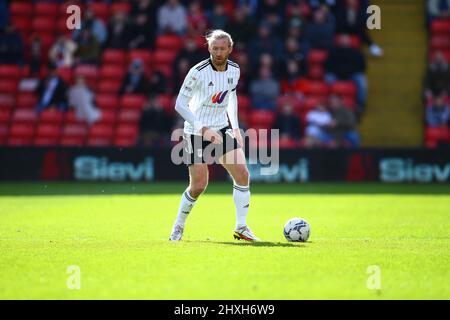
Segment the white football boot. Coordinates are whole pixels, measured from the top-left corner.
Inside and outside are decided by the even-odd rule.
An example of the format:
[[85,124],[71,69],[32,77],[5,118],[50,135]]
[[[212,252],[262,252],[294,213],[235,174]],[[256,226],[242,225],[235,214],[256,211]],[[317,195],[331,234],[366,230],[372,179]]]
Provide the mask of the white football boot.
[[239,228],[234,231],[234,238],[238,240],[242,239],[248,241],[262,241],[252,233],[252,231],[246,226],[244,226]]
[[182,239],[184,228],[184,226],[176,224],[173,227],[171,234],[169,238],[169,241],[179,241]]

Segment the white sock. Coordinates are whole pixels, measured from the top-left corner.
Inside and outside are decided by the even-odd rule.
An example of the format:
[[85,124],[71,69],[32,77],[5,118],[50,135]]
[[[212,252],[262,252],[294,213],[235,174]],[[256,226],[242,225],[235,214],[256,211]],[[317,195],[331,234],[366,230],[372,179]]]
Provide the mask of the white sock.
[[250,195],[249,186],[241,186],[234,184],[233,189],[233,197],[236,209],[236,229],[246,225],[246,219],[248,212],[250,200]]
[[187,188],[183,194],[181,198],[180,204],[177,217],[175,224],[181,225],[184,226],[187,218],[191,210],[195,204],[196,200],[190,196],[188,188]]

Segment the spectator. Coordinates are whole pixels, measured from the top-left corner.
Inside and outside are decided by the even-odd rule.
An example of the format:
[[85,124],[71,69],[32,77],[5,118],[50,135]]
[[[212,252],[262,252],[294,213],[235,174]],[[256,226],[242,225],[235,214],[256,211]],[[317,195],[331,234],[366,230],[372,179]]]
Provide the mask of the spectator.
[[152,30],[152,23],[149,19],[147,14],[138,14],[133,17],[132,23],[130,27],[130,34],[129,49],[143,49],[152,48],[154,42],[155,36]]
[[110,48],[119,49],[127,49],[130,41],[131,40],[130,27],[128,22],[128,18],[126,13],[122,11],[116,11],[110,19],[108,26],[108,37],[106,43],[106,47]]
[[438,127],[445,126],[448,124],[450,117],[450,107],[446,100],[446,94],[441,94],[434,99],[433,104],[426,109],[426,115],[427,125],[430,127]]
[[62,35],[59,35],[57,40],[49,50],[49,58],[50,62],[58,67],[72,67],[74,63],[74,55],[77,48],[77,44],[69,38]]
[[331,95],[329,99],[329,107],[331,111],[331,114],[333,121],[330,127],[330,133],[334,140],[336,140],[338,146],[343,147],[347,146],[354,147],[358,147],[360,143],[359,138],[358,132],[356,130],[356,119],[354,113],[347,108],[343,105],[341,97],[337,95]]
[[367,96],[367,81],[365,73],[366,68],[366,64],[364,56],[361,51],[350,46],[350,38],[347,34],[341,37],[340,44],[332,49],[325,64],[326,73],[325,78],[328,83],[331,84],[338,80],[351,80],[355,83],[357,90],[358,111],[363,112]]
[[175,59],[175,61],[174,65],[175,69],[181,59],[187,59],[190,67],[194,66],[197,63],[203,59],[205,59],[205,54],[198,49],[198,46],[196,41],[192,38],[188,38],[185,40],[185,44],[184,48],[179,51]]
[[178,0],[167,0],[166,4],[160,7],[157,14],[158,28],[158,33],[174,33],[180,35],[184,35],[186,31],[187,27],[187,13],[183,5],[180,4]]
[[0,64],[19,64],[23,63],[23,57],[24,47],[22,39],[20,33],[16,31],[15,27],[11,23],[2,30],[0,28]]
[[145,73],[145,67],[143,61],[139,59],[134,59],[131,63],[128,71],[124,79],[120,90],[120,94],[147,94],[149,89],[149,84],[146,78]]
[[30,51],[29,65],[30,71],[30,75],[33,76],[39,75],[41,69],[42,59],[42,44],[41,40],[39,36],[36,36],[32,38],[29,51]]
[[250,83],[250,93],[253,106],[255,109],[264,110],[275,110],[276,104],[276,100],[280,92],[280,88],[279,84],[272,76],[271,72],[269,68],[265,67],[260,69],[259,74],[259,79],[255,80]]
[[300,67],[298,61],[294,59],[287,60],[283,71],[284,71],[282,79],[282,89],[283,93],[291,92],[296,91],[296,86],[297,82],[303,73],[303,72]]
[[248,43],[254,38],[254,31],[256,27],[255,22],[252,17],[248,15],[245,7],[239,7],[234,10],[233,17],[234,18],[227,22],[226,28],[227,32],[233,35],[233,39],[236,47],[247,47]]
[[285,1],[275,0],[263,0],[259,2],[257,12],[258,20],[267,24],[274,34],[281,34],[283,31],[283,18],[285,14]]
[[156,35],[155,33],[157,28],[157,8],[159,4],[160,0],[137,0],[132,2],[132,7],[130,15],[132,21],[145,20],[145,22],[148,26],[147,33],[149,34],[149,38],[154,39]]
[[310,147],[319,146],[336,146],[334,141],[328,132],[330,127],[335,123],[330,114],[323,104],[319,103],[315,108],[307,113],[306,120],[307,126],[305,132],[305,142],[306,146]]
[[9,22],[10,15],[9,11],[9,7],[7,1],[5,0],[0,0],[0,30],[1,30],[7,26]]
[[149,80],[149,93],[153,95],[157,95],[167,93],[167,81],[164,75],[161,71],[155,70],[151,73]]
[[214,10],[209,20],[209,25],[210,25],[212,29],[225,29],[228,22],[228,18],[226,14],[225,13],[224,7],[222,3],[218,3],[214,5]]
[[335,25],[334,18],[329,12],[328,8],[325,6],[322,6],[313,13],[313,18],[312,22],[307,25],[305,31],[303,45],[306,54],[311,48],[318,49],[323,49],[328,50],[332,48],[335,32]]
[[296,140],[300,140],[300,131],[301,133],[299,117],[293,113],[293,109],[292,105],[288,103],[284,103],[281,108],[281,111],[277,115],[274,127],[275,128],[279,129],[280,138],[287,138]]
[[159,102],[156,97],[150,97],[147,103],[144,105],[139,125],[140,131],[139,144],[146,146],[157,146],[163,144],[163,140],[164,141],[168,140],[166,138],[172,126],[173,119],[165,114],[163,107]]
[[425,81],[426,92],[426,97],[430,98],[431,97],[440,93],[443,91],[447,92],[447,94],[450,94],[450,67],[448,62],[441,51],[437,51],[434,55],[429,65]]
[[189,11],[187,19],[188,23],[188,33],[193,36],[200,35],[204,35],[208,25],[208,22],[206,17],[202,10],[200,2],[197,0],[198,1],[194,1],[189,4]]
[[45,109],[51,106],[56,106],[57,110],[58,109],[64,112],[67,108],[66,91],[66,86],[64,82],[57,74],[57,70],[54,65],[50,65],[48,71],[48,75],[44,79],[39,82],[36,92],[39,98],[38,103],[35,110],[39,113]]
[[337,33],[349,34],[358,36],[361,41],[369,46],[369,52],[372,56],[379,57],[383,55],[383,50],[378,45],[374,43],[370,37],[366,26],[367,14],[367,4],[365,5],[357,0],[345,0],[338,5],[336,16],[336,29]]
[[98,64],[99,59],[100,55],[100,45],[95,37],[91,33],[90,29],[84,29],[81,34],[77,42],[77,48],[75,54],[76,59],[77,63],[86,64]]
[[[249,54],[252,58],[252,61],[257,62],[262,54],[266,53],[272,56],[275,61],[280,61],[283,57],[283,47],[282,43],[279,38],[271,34],[271,31],[268,25],[262,23],[258,29],[258,35],[251,43],[249,49]],[[258,66],[254,65],[253,67],[255,68]]]
[[173,84],[174,82],[173,94],[176,94],[179,90],[183,83],[185,77],[189,71],[189,70],[191,66],[189,61],[186,57],[182,59],[178,60],[176,66],[175,64],[175,69],[173,73],[173,80],[174,78]]
[[81,38],[84,30],[89,30],[91,34],[95,37],[99,44],[102,45],[106,42],[108,34],[107,35],[107,30],[104,24],[101,20],[96,18],[93,10],[88,7],[85,11],[84,17],[82,21],[80,30],[75,30],[73,34],[73,39],[78,42],[79,38]]
[[68,97],[69,105],[75,108],[76,118],[81,121],[86,121],[89,126],[100,120],[101,116],[100,110],[95,107],[94,102],[94,93],[90,90],[86,84],[83,76],[78,76],[74,85],[69,89],[68,93]]
[[450,16],[450,0],[428,0],[428,5],[427,3],[428,9],[428,13],[431,19],[442,18],[449,18]]

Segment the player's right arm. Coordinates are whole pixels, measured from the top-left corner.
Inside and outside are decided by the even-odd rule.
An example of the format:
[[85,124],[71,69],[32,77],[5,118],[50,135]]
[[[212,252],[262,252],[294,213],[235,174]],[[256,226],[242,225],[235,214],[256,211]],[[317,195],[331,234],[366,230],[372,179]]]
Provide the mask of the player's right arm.
[[175,106],[175,110],[182,116],[184,120],[191,124],[196,132],[204,136],[205,139],[214,143],[222,143],[222,138],[219,134],[212,130],[202,125],[202,123],[191,110],[189,107],[189,102],[193,96],[196,90],[199,90],[200,86],[200,81],[198,71],[192,68],[186,76],[176,100]]

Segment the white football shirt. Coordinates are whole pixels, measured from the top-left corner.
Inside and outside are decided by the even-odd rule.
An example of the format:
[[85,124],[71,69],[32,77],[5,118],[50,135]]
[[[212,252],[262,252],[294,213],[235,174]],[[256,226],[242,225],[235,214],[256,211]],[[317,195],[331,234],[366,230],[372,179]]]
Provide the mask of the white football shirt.
[[[231,94],[236,94],[236,87],[238,83],[240,75],[240,70],[238,65],[228,59],[226,70],[222,72],[216,70],[209,58],[200,62],[191,68],[186,77],[180,89],[180,94],[190,98],[189,104],[189,108],[194,114],[197,120],[205,127],[215,130],[220,130],[228,125],[227,108]],[[190,134],[199,134],[189,122],[185,121],[184,126],[184,132]]]

